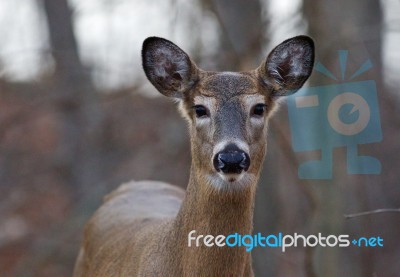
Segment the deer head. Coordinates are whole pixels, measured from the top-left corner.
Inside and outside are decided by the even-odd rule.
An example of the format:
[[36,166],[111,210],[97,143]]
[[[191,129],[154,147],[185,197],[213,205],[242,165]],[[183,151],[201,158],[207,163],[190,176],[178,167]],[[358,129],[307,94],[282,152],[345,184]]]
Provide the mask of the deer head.
[[146,75],[152,84],[164,95],[178,100],[181,113],[188,120],[191,140],[193,166],[198,178],[203,178],[211,187],[219,189],[236,189],[256,182],[265,155],[267,143],[266,136],[268,118],[272,114],[277,101],[280,97],[292,94],[301,88],[310,75],[313,67],[314,59],[314,45],[311,38],[304,36],[299,36],[287,40],[275,47],[257,69],[245,72],[212,72],[199,69],[186,53],[172,42],[161,38],[151,37],[145,40],[142,51],[143,65]]

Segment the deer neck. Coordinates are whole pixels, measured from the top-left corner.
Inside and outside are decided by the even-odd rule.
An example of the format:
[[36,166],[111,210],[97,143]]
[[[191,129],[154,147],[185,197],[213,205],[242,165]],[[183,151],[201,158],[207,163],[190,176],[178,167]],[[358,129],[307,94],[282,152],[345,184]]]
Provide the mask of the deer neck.
[[247,184],[241,188],[236,190],[224,189],[216,189],[209,183],[207,179],[201,176],[192,168],[187,191],[187,192],[178,216],[180,222],[185,228],[194,229],[198,229],[198,232],[202,231],[223,234],[235,232],[251,232],[252,228],[254,199],[254,195],[256,184]]
[[252,230],[254,199],[255,194],[256,182],[247,184],[240,189],[235,190],[227,189],[219,190],[213,187],[198,171],[195,166],[192,166],[191,173],[186,195],[175,222],[174,230],[176,237],[181,243],[182,263],[183,273],[193,274],[193,269],[200,276],[237,276],[240,271],[244,274],[251,269],[251,260],[250,253],[246,251],[244,247],[217,247],[219,246],[205,247],[202,239],[198,248],[193,242],[190,248],[188,245],[188,233],[195,229],[194,236],[205,235],[211,235],[215,237],[219,235],[227,236],[231,234],[237,233],[241,235],[251,234]]

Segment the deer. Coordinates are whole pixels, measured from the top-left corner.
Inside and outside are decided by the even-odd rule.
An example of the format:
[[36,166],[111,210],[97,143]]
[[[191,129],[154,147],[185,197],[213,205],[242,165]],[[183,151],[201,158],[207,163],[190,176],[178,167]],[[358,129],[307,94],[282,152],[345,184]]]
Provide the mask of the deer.
[[197,245],[188,246],[188,235],[207,235],[252,234],[256,187],[266,153],[268,121],[278,106],[281,98],[299,90],[310,76],[314,65],[314,42],[309,36],[297,36],[284,41],[272,50],[257,69],[241,72],[218,72],[201,70],[183,50],[169,40],[157,37],[149,37],[143,42],[142,55],[142,65],[148,79],[160,93],[178,102],[179,110],[188,123],[190,138],[191,160],[190,175],[186,191],[170,184],[156,181],[131,181],[122,185],[105,197],[103,203],[86,224],[81,247],[74,270],[74,277],[147,276],[253,276],[251,253],[240,247],[208,247],[199,240]]

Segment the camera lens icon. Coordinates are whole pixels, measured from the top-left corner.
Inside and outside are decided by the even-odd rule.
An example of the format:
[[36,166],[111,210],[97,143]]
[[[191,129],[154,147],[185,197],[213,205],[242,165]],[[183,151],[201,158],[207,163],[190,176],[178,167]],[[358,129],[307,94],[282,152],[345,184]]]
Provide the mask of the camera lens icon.
[[[346,92],[340,94],[333,98],[328,107],[327,113],[328,121],[331,126],[337,133],[348,136],[352,136],[360,133],[367,127],[370,120],[371,114],[370,108],[367,102],[363,97],[358,94],[350,92]],[[345,111],[343,116],[343,111],[347,105],[353,108],[349,111]]]

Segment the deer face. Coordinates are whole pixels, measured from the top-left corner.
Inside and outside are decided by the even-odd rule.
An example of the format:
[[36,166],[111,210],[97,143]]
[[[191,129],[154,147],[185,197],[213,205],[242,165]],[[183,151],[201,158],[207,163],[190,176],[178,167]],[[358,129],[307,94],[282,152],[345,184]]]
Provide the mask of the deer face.
[[259,68],[248,72],[209,72],[199,69],[183,50],[171,42],[160,38],[152,37],[145,40],[142,52],[144,70],[151,83],[164,95],[178,99],[182,114],[188,120],[191,138],[192,154],[192,159],[198,173],[206,178],[214,187],[219,187],[245,184],[247,180],[257,178],[266,152],[266,138],[268,118],[273,112],[276,100],[281,96],[292,94],[300,88],[311,74],[314,58],[314,47],[313,42],[309,37],[300,36],[285,41],[272,50],[266,59]]

